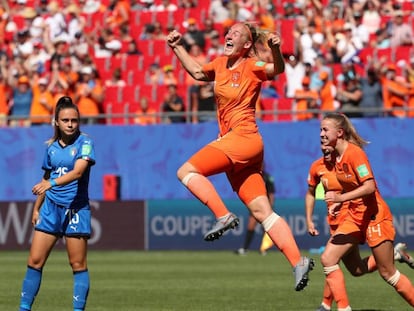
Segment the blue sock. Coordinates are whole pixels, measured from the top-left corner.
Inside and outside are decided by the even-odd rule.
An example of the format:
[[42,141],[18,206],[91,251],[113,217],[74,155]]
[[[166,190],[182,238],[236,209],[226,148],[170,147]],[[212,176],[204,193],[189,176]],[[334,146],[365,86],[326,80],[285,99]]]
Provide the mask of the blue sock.
[[31,307],[38,292],[40,287],[42,276],[42,269],[36,269],[32,267],[28,266],[25,277],[23,281],[20,303],[20,311],[26,311],[31,310]]
[[85,308],[89,290],[89,283],[90,283],[88,270],[84,270],[82,271],[78,271],[74,272],[74,278],[73,299],[73,303],[74,311],[83,311]]

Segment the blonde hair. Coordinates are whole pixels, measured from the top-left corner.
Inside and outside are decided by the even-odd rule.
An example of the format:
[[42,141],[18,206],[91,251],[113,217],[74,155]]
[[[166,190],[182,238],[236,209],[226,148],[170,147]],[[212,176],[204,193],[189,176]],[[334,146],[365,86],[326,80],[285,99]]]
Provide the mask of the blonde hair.
[[337,127],[338,128],[342,128],[344,132],[344,139],[362,148],[370,142],[366,140],[360,136],[352,123],[349,118],[345,115],[341,113],[327,113],[323,118],[323,120],[329,119],[334,121],[336,123]]

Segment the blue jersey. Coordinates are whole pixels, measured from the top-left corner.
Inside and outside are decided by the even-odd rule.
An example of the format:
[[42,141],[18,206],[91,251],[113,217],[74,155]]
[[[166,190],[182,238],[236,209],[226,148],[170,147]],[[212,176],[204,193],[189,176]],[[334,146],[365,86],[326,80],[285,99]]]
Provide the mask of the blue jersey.
[[63,147],[59,144],[58,140],[54,141],[46,150],[42,168],[46,171],[50,171],[50,179],[55,179],[73,170],[75,163],[78,159],[83,159],[89,161],[90,164],[80,179],[71,182],[65,185],[53,187],[46,192],[47,198],[58,205],[67,208],[80,208],[88,206],[89,198],[88,190],[90,170],[91,165],[95,164],[95,154],[93,141],[86,135],[81,133],[72,144]]

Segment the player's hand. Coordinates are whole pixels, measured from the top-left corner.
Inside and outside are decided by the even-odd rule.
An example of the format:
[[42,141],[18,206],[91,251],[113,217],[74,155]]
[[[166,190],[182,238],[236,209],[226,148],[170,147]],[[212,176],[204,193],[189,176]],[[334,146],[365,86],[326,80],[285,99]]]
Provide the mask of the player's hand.
[[328,212],[330,216],[335,217],[339,215],[340,211],[340,209],[342,205],[341,203],[334,203],[330,205],[328,209]]
[[308,232],[311,236],[315,236],[319,235],[319,231],[315,228],[315,226],[313,222],[312,222],[308,224]]
[[182,36],[182,34],[175,30],[172,30],[167,36],[167,42],[170,47],[173,48],[177,46],[181,40]]
[[35,226],[39,218],[39,211],[37,210],[33,210],[31,223],[32,223],[33,226]]
[[268,45],[271,49],[275,47],[279,47],[281,43],[281,39],[279,35],[274,33],[270,33],[268,36]]
[[325,194],[325,202],[330,203],[340,203],[342,202],[341,198],[341,194],[338,193],[334,191],[327,191]]
[[32,191],[33,194],[35,195],[39,195],[43,194],[52,187],[52,186],[48,180],[42,180],[41,182],[33,186]]

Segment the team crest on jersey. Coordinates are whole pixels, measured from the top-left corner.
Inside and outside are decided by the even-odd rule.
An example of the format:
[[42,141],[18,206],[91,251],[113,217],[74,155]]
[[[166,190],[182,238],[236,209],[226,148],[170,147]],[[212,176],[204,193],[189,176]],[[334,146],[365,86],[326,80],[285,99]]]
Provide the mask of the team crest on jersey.
[[263,61],[257,61],[255,64],[256,66],[263,67],[266,63]]
[[347,178],[350,178],[352,175],[351,176],[350,171],[348,165],[349,164],[344,163],[346,164],[343,164],[342,168],[345,174],[346,179]]
[[240,78],[240,72],[234,72],[233,74],[232,72],[232,76],[231,81],[232,79],[231,87],[238,87],[241,85],[238,82]]
[[70,152],[71,156],[75,156],[76,154],[76,148],[74,147],[72,148],[71,148]]

